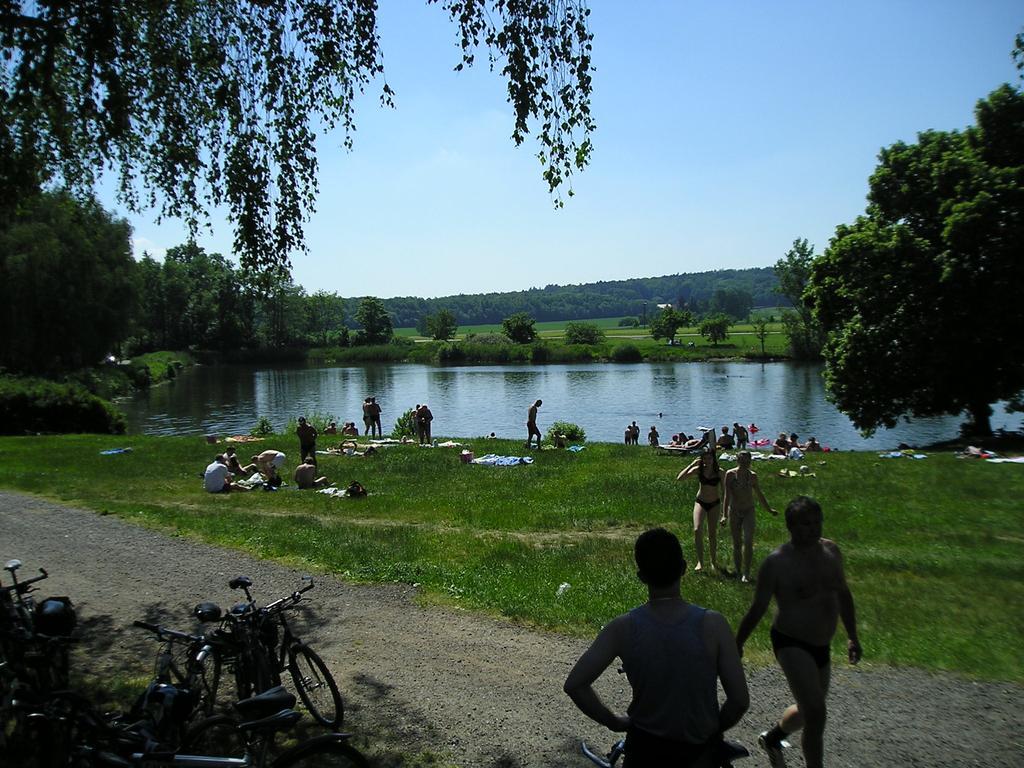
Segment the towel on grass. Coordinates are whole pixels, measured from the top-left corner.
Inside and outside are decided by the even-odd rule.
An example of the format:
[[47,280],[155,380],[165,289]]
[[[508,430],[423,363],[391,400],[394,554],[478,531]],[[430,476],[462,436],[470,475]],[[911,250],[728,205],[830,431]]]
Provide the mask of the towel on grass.
[[889,451],[889,452],[878,453],[879,458],[910,458],[918,460],[927,458],[926,454],[908,452],[904,451]]
[[102,455],[113,455],[131,452],[134,450],[130,447],[123,447],[121,448],[117,448],[107,449],[99,452]]
[[567,451],[572,452],[578,452],[584,450],[585,446],[583,445],[572,445],[567,448]]
[[532,464],[534,459],[529,457],[501,456],[494,454],[488,454],[473,460],[469,463],[490,466],[514,466],[522,464]]

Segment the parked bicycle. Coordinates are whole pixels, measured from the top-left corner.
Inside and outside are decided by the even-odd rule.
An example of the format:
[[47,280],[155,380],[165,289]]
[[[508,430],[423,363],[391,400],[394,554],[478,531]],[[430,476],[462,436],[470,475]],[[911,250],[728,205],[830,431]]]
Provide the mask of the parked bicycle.
[[222,628],[230,638],[229,646],[233,654],[228,660],[234,671],[237,691],[240,699],[265,691],[280,684],[282,672],[288,671],[299,697],[315,720],[328,727],[340,728],[344,718],[344,706],[337,684],[320,656],[295,635],[286,617],[286,612],[295,608],[302,599],[302,595],[314,587],[313,577],[303,576],[306,586],[263,607],[258,607],[251,594],[252,580],[244,575],[230,580],[229,587],[244,590],[247,602],[234,606],[223,618]]
[[369,768],[366,760],[349,742],[350,734],[331,733],[304,740],[279,752],[277,746],[278,735],[292,730],[303,716],[294,710],[295,696],[279,687],[235,704],[239,718],[216,715],[201,721],[190,731],[180,748],[170,748],[154,737],[161,729],[181,719],[185,708],[180,706],[182,692],[176,691],[169,685],[163,685],[163,695],[152,698],[143,721],[133,722],[109,718],[96,711],[86,699],[69,691],[54,692],[35,708],[31,717],[39,738],[47,743],[45,758],[35,764],[45,767],[95,768],[110,766],[125,768],[148,766],[185,766],[196,768]]
[[154,678],[156,684],[169,684],[190,691],[194,698],[194,711],[202,716],[210,716],[214,712],[221,671],[221,656],[226,654],[218,653],[215,638],[187,633],[142,621],[134,621],[133,626],[152,632],[161,644],[157,657]]

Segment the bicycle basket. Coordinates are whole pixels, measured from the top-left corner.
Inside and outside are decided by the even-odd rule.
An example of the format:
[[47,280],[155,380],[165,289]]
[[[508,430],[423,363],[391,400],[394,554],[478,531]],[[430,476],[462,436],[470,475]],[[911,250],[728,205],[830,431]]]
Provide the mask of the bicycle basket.
[[71,600],[67,597],[49,597],[36,605],[33,619],[36,632],[43,635],[54,637],[66,637],[71,635],[77,623],[77,618]]

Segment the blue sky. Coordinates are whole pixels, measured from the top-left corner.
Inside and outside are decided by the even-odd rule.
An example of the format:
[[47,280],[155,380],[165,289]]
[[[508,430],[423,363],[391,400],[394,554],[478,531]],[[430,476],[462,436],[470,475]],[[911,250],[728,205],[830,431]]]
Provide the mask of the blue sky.
[[[501,78],[481,66],[455,74],[460,55],[444,10],[420,0],[381,0],[379,23],[388,82],[397,94],[396,110],[381,109],[371,91],[359,106],[354,152],[344,152],[339,134],[320,137],[321,187],[316,213],[306,227],[309,253],[293,255],[293,277],[310,292],[322,289],[348,296],[438,296],[774,264],[799,236],[824,249],[836,225],[850,221],[863,211],[867,186],[879,149],[927,129],[958,129],[972,123],[974,103],[1003,82],[1020,83],[1010,55],[1014,36],[1024,25],[1022,0],[906,0],[827,2],[593,0],[595,149],[591,166],[572,180],[575,194],[560,211],[553,208],[531,142],[515,149],[511,141],[512,117]],[[106,192],[103,200],[134,224],[136,254],[145,249],[158,256],[188,236],[179,221],[154,222],[153,212],[131,216]],[[198,242],[209,250],[231,255],[231,226],[215,212]]]

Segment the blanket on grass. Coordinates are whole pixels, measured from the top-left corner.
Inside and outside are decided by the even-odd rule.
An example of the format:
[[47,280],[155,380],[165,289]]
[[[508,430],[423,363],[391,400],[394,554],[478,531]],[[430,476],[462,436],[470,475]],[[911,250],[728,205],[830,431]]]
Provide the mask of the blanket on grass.
[[523,464],[532,464],[534,459],[531,457],[502,456],[494,454],[488,454],[474,459],[469,463],[490,466],[515,466]]

